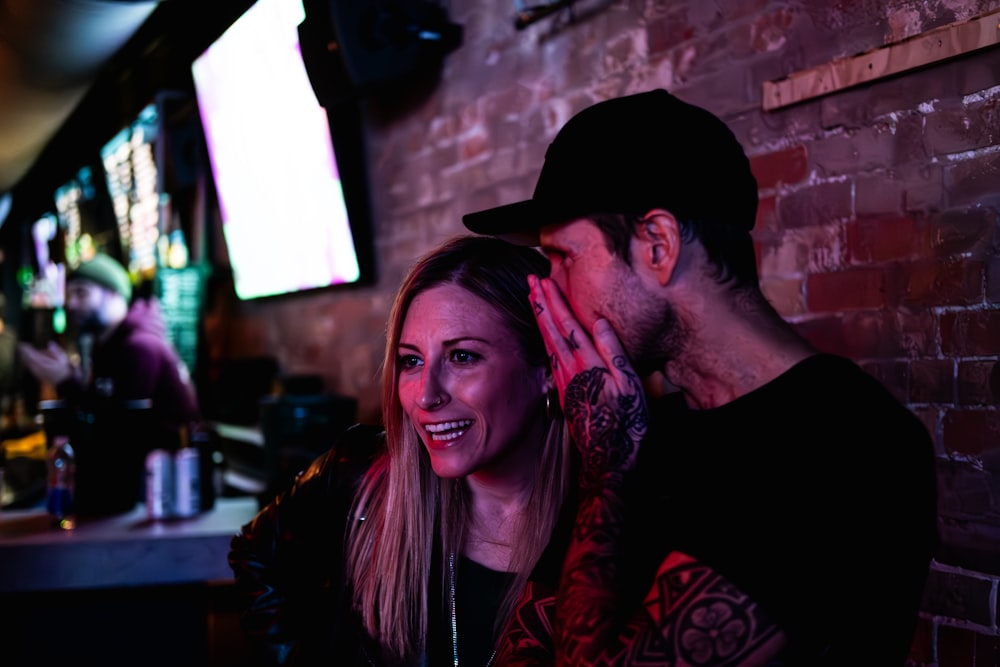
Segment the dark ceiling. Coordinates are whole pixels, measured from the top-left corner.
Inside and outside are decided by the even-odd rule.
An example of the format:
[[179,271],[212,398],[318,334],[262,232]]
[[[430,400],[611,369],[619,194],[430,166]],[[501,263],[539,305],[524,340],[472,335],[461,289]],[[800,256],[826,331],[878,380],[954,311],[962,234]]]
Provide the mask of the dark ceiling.
[[70,175],[162,89],[191,90],[189,62],[253,0],[0,0],[0,194],[13,193],[11,219],[19,209],[30,210],[39,198],[51,198],[53,182]]

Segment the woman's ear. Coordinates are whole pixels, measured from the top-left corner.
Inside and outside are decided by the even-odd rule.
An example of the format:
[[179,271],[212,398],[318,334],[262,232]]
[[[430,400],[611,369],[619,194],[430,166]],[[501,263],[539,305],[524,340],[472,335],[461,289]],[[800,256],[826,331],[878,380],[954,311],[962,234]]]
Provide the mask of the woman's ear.
[[553,374],[550,368],[546,367],[544,370],[544,375],[542,383],[542,394],[545,395],[550,393],[556,390],[556,385]]
[[681,245],[680,228],[675,217],[665,209],[651,209],[639,222],[640,227],[637,235],[640,252],[633,253],[633,257],[655,276],[659,285],[667,285],[676,267]]

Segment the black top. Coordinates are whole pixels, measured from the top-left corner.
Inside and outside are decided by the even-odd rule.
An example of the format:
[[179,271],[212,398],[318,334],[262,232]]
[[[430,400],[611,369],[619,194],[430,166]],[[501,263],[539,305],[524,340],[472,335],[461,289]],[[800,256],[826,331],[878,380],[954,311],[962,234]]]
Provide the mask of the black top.
[[459,663],[463,667],[485,667],[493,654],[496,644],[493,625],[502,601],[504,588],[509,584],[514,574],[495,571],[465,557],[459,557],[457,565],[456,590],[457,630]]
[[932,440],[922,423],[873,378],[848,359],[819,354],[800,363],[773,382],[724,406],[706,410],[689,410],[679,394],[668,395],[649,407],[653,425],[640,454],[626,538],[631,594],[638,600],[648,589],[657,565],[670,550],[679,550],[713,567],[753,598],[784,627],[790,643],[786,665],[866,664],[903,666],[911,642],[929,562],[938,544],[936,528],[936,481]]

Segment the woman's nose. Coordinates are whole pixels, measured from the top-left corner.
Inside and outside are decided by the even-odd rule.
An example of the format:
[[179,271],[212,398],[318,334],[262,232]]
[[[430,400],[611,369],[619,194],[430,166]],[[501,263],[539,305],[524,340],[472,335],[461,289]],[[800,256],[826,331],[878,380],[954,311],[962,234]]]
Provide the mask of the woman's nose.
[[447,394],[444,390],[441,384],[432,372],[426,372],[424,378],[420,393],[418,397],[418,404],[421,409],[429,410],[437,408],[444,404],[447,400]]

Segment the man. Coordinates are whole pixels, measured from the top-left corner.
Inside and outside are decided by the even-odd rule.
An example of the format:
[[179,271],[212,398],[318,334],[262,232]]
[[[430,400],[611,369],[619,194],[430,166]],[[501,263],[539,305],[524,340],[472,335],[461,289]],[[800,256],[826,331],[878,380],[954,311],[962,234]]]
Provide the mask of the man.
[[[852,361],[815,350],[769,304],[760,291],[750,230],[756,218],[757,186],[741,146],[721,119],[660,89],[598,103],[573,117],[550,144],[532,199],[464,216],[468,229],[540,246],[552,264],[550,279],[531,278],[531,297],[554,367],[564,409],[583,457],[579,510],[558,593],[530,585],[516,622],[501,644],[497,664],[553,662],[559,665],[903,665],[911,642],[927,570],[937,542],[934,458],[931,438],[919,420]],[[646,397],[642,386],[659,372],[679,391]]]
[[25,365],[38,379],[54,386],[60,398],[73,405],[122,407],[131,401],[148,398],[151,402],[151,427],[159,434],[168,435],[199,420],[200,412],[195,391],[186,368],[165,336],[164,325],[154,302],[139,298],[130,306],[133,285],[125,268],[109,255],[98,254],[68,273],[66,283],[66,310],[71,329],[76,334],[81,357],[79,366],[74,365],[68,355],[54,341],[42,350],[23,343],[18,348]]

